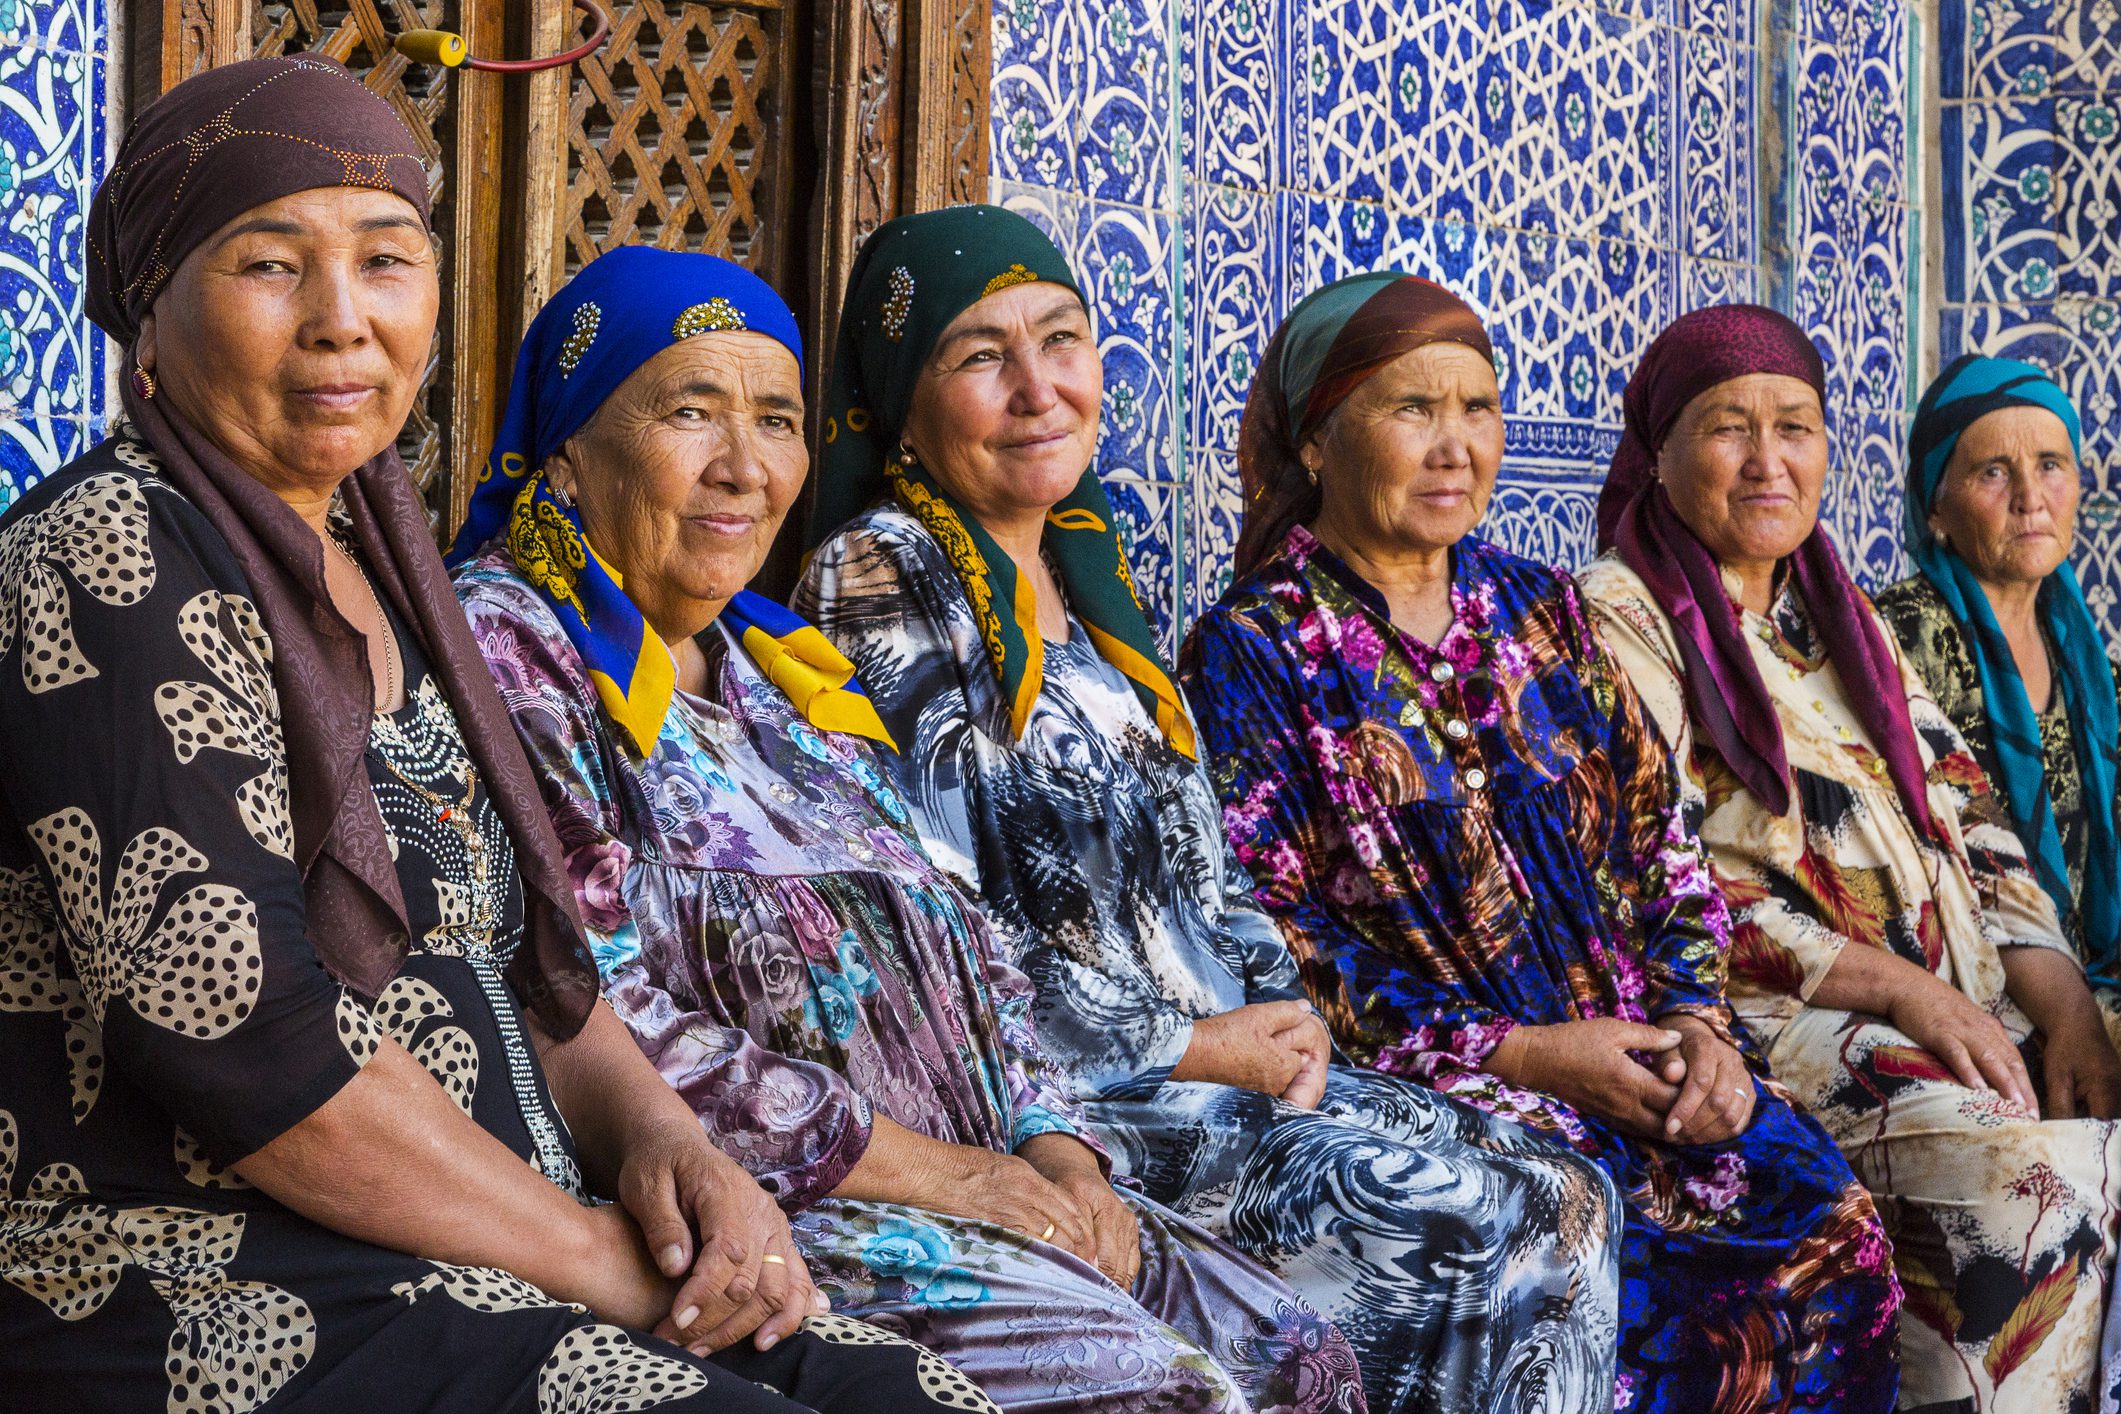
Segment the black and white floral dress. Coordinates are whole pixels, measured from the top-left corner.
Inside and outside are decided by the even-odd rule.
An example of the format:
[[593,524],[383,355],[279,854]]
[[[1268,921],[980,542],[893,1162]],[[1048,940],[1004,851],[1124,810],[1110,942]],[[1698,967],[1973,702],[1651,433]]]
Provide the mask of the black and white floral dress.
[[407,1047],[479,1124],[565,1189],[583,1195],[582,1175],[504,974],[522,933],[523,899],[508,835],[486,799],[447,702],[404,626],[407,703],[374,719],[367,770],[391,838],[412,934],[408,962],[378,998],[359,997],[327,974],[306,936],[301,876],[292,858],[285,755],[269,640],[227,543],[138,443],[114,438],[38,486],[0,520],[0,1182],[0,1403],[5,1409],[240,1414],[250,1411],[761,1411],[993,1407],[932,1354],[859,1323],[828,1316],[764,1355],[744,1345],[709,1361],[606,1323],[499,1270],[450,1267],[361,1243],[313,1224],[249,1185],[229,1167],[302,1121],[346,1085],[389,1035]]

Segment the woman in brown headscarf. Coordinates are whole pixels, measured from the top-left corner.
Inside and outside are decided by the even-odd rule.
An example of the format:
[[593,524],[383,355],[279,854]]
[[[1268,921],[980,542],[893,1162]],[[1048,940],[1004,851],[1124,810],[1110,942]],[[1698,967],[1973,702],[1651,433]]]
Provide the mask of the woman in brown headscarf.
[[992,1406],[931,1354],[860,1325],[823,1316],[780,1213],[740,1168],[717,1152],[602,1003],[545,813],[392,443],[421,384],[439,300],[424,167],[390,108],[335,65],[309,58],[242,63],[192,79],[141,114],[95,202],[90,240],[92,315],[127,351],[126,421],[111,438],[28,493],[0,523],[0,993],[0,1385],[9,1409],[790,1411]]

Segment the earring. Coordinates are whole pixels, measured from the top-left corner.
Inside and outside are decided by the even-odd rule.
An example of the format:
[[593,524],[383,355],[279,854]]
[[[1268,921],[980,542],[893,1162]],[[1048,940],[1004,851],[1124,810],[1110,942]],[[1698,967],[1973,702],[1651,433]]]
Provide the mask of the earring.
[[570,510],[574,509],[574,499],[570,493],[556,484],[549,484],[553,500],[563,509]]
[[1319,485],[1319,477],[1317,467],[1306,465],[1305,472],[1308,481],[1311,486],[1315,487]]
[[916,465],[918,459],[916,454],[909,444],[902,441],[898,450],[897,459],[902,466],[910,468]]
[[157,383],[152,373],[146,368],[136,365],[131,374],[131,385],[135,394],[144,400],[152,400],[157,394]]

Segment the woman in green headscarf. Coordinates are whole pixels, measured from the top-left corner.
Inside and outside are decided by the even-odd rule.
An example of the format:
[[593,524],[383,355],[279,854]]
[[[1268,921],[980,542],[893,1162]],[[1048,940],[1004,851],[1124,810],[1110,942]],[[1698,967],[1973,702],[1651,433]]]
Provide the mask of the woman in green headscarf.
[[932,855],[978,888],[997,930],[1034,981],[1042,1046],[1122,1169],[1158,1198],[1272,1266],[1351,1338],[1372,1410],[1610,1409],[1616,1316],[1616,1195],[1592,1164],[1423,1087],[1338,1065],[1275,924],[1259,911],[1224,842],[1215,790],[1197,761],[1193,723],[1133,589],[1112,509],[1093,468],[1103,376],[1084,301],[1066,260],[1030,222],[995,207],[964,207],[894,221],[865,244],[853,274],[830,385],[811,562],[797,602],[854,662],[902,754],[889,761]]

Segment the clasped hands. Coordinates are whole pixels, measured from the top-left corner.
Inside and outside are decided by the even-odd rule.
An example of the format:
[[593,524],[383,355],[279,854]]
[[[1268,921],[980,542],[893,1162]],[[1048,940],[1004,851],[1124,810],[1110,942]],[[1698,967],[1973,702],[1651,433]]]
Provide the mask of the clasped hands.
[[1305,1001],[1285,1000],[1244,1005],[1222,1014],[1195,1019],[1187,1051],[1171,1072],[1172,1080],[1220,1083],[1274,1096],[1301,1109],[1315,1109],[1323,1097],[1331,1053],[1328,1031],[1315,1011]]
[[809,1315],[829,1310],[829,1301],[816,1289],[780,1207],[745,1169],[714,1147],[697,1123],[644,1125],[628,1143],[620,1171],[617,1203],[584,1212],[605,1253],[609,1298],[589,1302],[600,1317],[673,1340],[704,1356],[750,1336],[761,1351],[796,1332]]
[[1579,1111],[1609,1123],[1636,1138],[1691,1145],[1720,1143],[1743,1133],[1752,1116],[1756,1096],[1752,1076],[1738,1050],[1705,1021],[1688,1013],[1674,1012],[1652,1025],[1607,1018],[1514,1028],[1488,1057],[1485,1069],[1509,1085],[1555,1097]]

